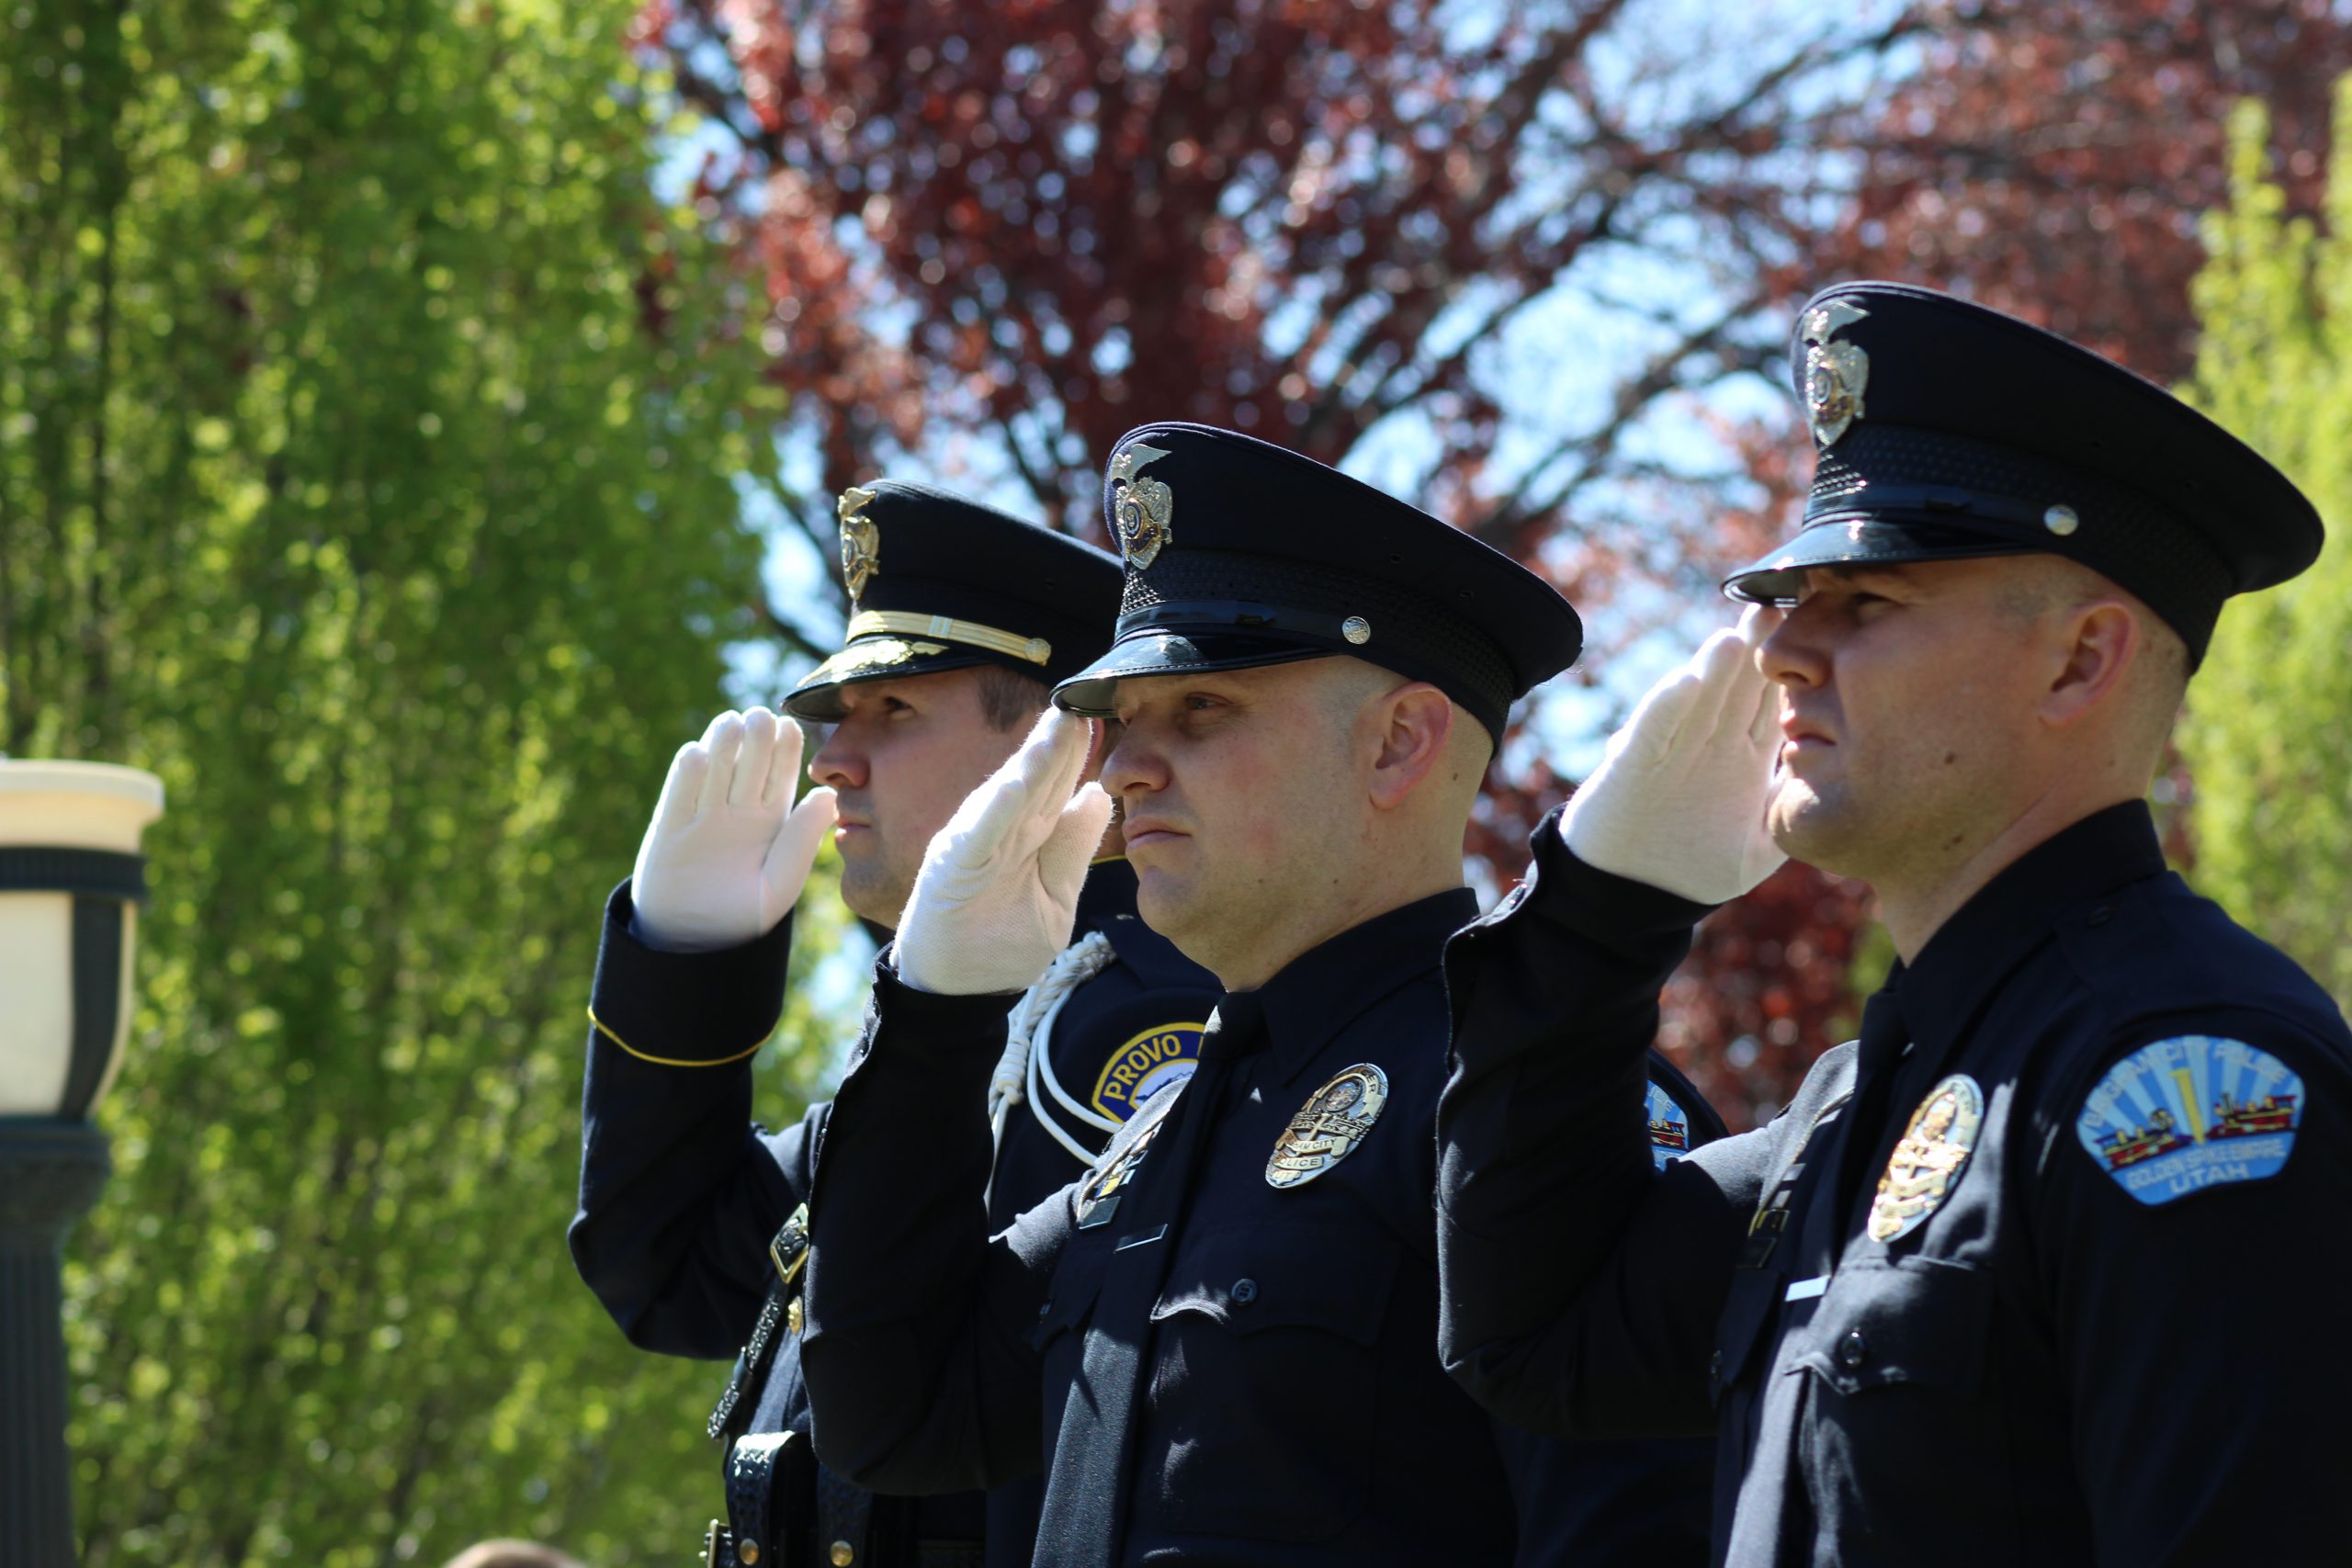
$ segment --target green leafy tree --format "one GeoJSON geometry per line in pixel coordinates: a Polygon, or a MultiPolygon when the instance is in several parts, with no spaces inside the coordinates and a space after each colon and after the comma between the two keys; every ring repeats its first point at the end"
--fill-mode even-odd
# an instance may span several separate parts
{"type": "MultiPolygon", "coordinates": [[[[731,314],[742,290],[695,220],[653,197],[663,87],[624,52],[633,0],[22,0],[0,23],[0,750],[132,761],[166,779],[130,1059],[107,1110],[119,1171],[69,1251],[78,1495],[90,1565],[434,1562],[482,1533],[539,1534],[605,1565],[677,1558],[713,1509],[716,1460],[697,1431],[715,1372],[628,1348],[573,1276],[560,1239],[577,1169],[579,1041],[602,897],[627,865],[670,750],[721,705],[728,644],[745,634],[759,567],[735,486],[768,465],[763,389],[731,314]]],[[[790,1113],[824,1032],[804,1012],[787,1021],[773,1097],[790,1113]]]]}
{"type": "Polygon", "coordinates": [[[2191,692],[2181,748],[2196,789],[2191,815],[2199,884],[2308,966],[2340,1001],[2352,1002],[2352,950],[2344,918],[2352,902],[2352,586],[2345,528],[2352,513],[2352,78],[2339,89],[2323,226],[2289,215],[2288,197],[2265,163],[2267,118],[2260,105],[2245,105],[2233,120],[2232,202],[2204,228],[2211,258],[2194,288],[2203,332],[2191,395],[2209,412],[2278,463],[2314,498],[2335,536],[2312,570],[2282,588],[2233,604],[2191,692]]]}

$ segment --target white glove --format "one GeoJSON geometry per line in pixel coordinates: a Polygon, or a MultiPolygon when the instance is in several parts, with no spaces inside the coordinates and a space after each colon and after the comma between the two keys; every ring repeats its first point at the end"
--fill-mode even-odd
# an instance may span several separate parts
{"type": "Polygon", "coordinates": [[[836,819],[834,790],[814,788],[795,807],[793,794],[802,750],[801,731],[792,720],[757,706],[743,714],[721,713],[700,739],[677,751],[637,858],[632,883],[636,934],[646,945],[671,952],[708,951],[741,945],[772,931],[797,902],[827,831],[836,819]]]}
{"type": "Polygon", "coordinates": [[[1091,730],[1084,719],[1050,707],[1017,752],[967,798],[931,842],[897,933],[897,963],[900,980],[920,990],[955,995],[1013,992],[1030,986],[1071,941],[1078,897],[1092,853],[1111,819],[1112,802],[1095,784],[1071,794],[1087,765],[1091,730]]]}
{"type": "Polygon", "coordinates": [[[1567,847],[1589,865],[1701,902],[1722,903],[1750,890],[1786,860],[1768,832],[1765,815],[1780,741],[1776,688],[1756,667],[1756,646],[1769,630],[1760,605],[1746,613],[1737,630],[1717,631],[1687,664],[1652,687],[1609,743],[1601,763],[1571,797],[1561,826],[1567,847]]]}

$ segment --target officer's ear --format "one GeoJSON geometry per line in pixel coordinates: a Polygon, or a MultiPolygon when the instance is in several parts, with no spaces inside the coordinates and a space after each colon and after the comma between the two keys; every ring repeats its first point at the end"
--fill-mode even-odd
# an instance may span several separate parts
{"type": "Polygon", "coordinates": [[[2102,597],[2076,602],[2059,614],[2053,631],[2062,658],[2057,673],[2040,702],[2041,721],[2052,729],[2066,731],[2100,711],[2113,712],[2125,699],[2126,677],[2143,650],[2143,637],[2138,615],[2120,598],[2102,597]]]}
{"type": "Polygon", "coordinates": [[[1459,716],[1448,696],[1429,682],[1412,682],[1396,686],[1379,698],[1374,712],[1380,743],[1369,782],[1371,803],[1378,809],[1394,809],[1414,795],[1433,775],[1450,775],[1447,758],[1459,716]]]}

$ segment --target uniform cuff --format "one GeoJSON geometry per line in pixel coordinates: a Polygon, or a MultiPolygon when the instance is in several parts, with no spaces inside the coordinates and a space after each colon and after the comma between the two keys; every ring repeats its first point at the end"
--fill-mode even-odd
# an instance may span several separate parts
{"type": "Polygon", "coordinates": [[[897,973],[894,944],[877,956],[871,1000],[876,1026],[867,1032],[867,1051],[887,1037],[887,1049],[902,1059],[953,1067],[983,1057],[991,1071],[1003,1046],[1007,1018],[1023,993],[945,994],[924,991],[904,982],[897,973]]]}
{"type": "Polygon", "coordinates": [[[1526,907],[1530,917],[1566,927],[1608,949],[1621,951],[1644,946],[1660,937],[1690,932],[1714,907],[1595,867],[1574,854],[1561,830],[1563,807],[1547,815],[1531,836],[1532,861],[1523,882],[1501,901],[1495,910],[1467,929],[1472,931],[1502,924],[1526,907]]]}
{"type": "Polygon", "coordinates": [[[634,907],[625,880],[608,900],[589,1016],[599,1033],[631,1056],[661,1066],[707,1066],[739,1061],[753,1054],[774,1031],[781,1015],[790,945],[791,915],[763,936],[735,947],[703,953],[669,953],[648,947],[631,932],[634,907]]]}

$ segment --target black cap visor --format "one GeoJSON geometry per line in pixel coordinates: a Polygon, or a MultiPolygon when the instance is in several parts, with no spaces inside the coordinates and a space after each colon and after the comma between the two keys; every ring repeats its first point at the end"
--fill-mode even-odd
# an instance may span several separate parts
{"type": "MultiPolygon", "coordinates": [[[[889,680],[902,680],[994,663],[1021,668],[977,649],[895,637],[876,637],[855,640],[820,664],[782,698],[781,706],[794,717],[833,724],[846,716],[840,694],[843,686],[889,680]]],[[[1045,671],[1033,666],[1022,671],[1042,681],[1045,671]]]]}
{"type": "Polygon", "coordinates": [[[1743,602],[1789,605],[1798,599],[1805,570],[1838,566],[1882,565],[2034,553],[2039,546],[2017,536],[1938,524],[1873,516],[1852,516],[1815,523],[1758,561],[1727,577],[1722,586],[1725,595],[1743,602]]]}
{"type": "Polygon", "coordinates": [[[1354,650],[1313,646],[1229,632],[1183,633],[1147,626],[1117,641],[1102,658],[1054,687],[1053,702],[1067,711],[1091,717],[1114,716],[1117,683],[1121,679],[1204,673],[1279,664],[1350,653],[1354,650]]]}

